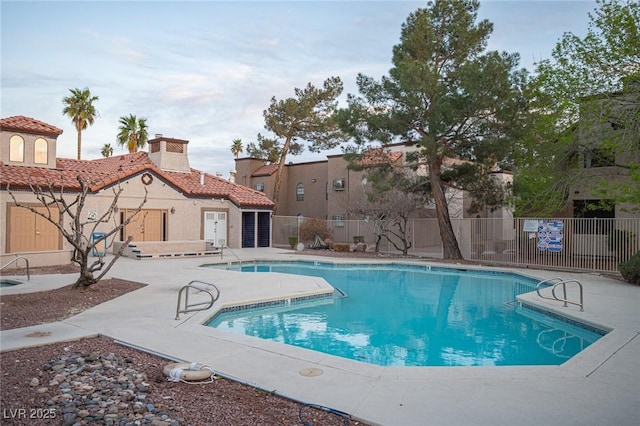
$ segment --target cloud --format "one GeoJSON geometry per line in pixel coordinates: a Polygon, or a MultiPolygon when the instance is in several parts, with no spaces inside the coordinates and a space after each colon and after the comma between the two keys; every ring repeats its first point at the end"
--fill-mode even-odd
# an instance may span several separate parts
{"type": "Polygon", "coordinates": [[[146,56],[143,51],[136,49],[132,46],[132,42],[128,38],[122,37],[117,37],[110,42],[112,46],[110,50],[112,54],[118,57],[123,59],[127,62],[135,64],[141,64],[146,60],[146,56]]]}
{"type": "Polygon", "coordinates": [[[279,39],[277,38],[264,38],[260,40],[259,41],[259,45],[267,47],[274,48],[278,46],[279,44],[279,39]]]}
{"type": "MultiPolygon", "coordinates": [[[[119,2],[84,2],[80,8],[73,2],[2,2],[2,116],[27,115],[64,129],[58,144],[58,156],[75,158],[76,133],[69,119],[62,115],[62,98],[74,87],[87,87],[101,99],[96,104],[101,116],[83,134],[83,158],[99,158],[102,145],[110,143],[120,152],[115,143],[119,117],[132,114],[149,119],[150,132],[188,140],[191,165],[211,173],[220,171],[226,174],[234,165],[230,148],[232,139],[241,138],[246,145],[264,130],[263,110],[268,107],[272,96],[281,99],[294,96],[294,89],[310,82],[318,86],[329,76],[338,76],[343,80],[345,93],[357,94],[356,76],[359,72],[378,79],[391,69],[392,46],[399,42],[400,29],[410,12],[425,6],[425,2],[221,2],[215,1],[193,2],[126,2],[126,14],[119,2]],[[39,25],[20,25],[23,16],[28,16],[39,25]]],[[[525,61],[534,53],[549,56],[553,43],[564,32],[586,27],[587,15],[580,10],[593,8],[593,2],[482,2],[479,15],[494,22],[493,49],[521,52],[525,61]]],[[[304,155],[293,161],[310,159],[304,155]]]]}

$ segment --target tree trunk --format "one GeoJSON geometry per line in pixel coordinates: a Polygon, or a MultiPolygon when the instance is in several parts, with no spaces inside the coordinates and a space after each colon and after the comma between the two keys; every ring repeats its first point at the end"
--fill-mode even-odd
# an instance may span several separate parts
{"type": "Polygon", "coordinates": [[[81,269],[80,274],[77,280],[74,284],[73,288],[83,289],[89,287],[97,282],[94,277],[92,272],[89,272],[86,264],[81,265],[81,269]]]}
{"type": "Polygon", "coordinates": [[[281,180],[285,164],[286,158],[291,142],[292,136],[287,136],[282,151],[275,178],[273,194],[273,198],[272,200],[275,204],[272,214],[275,216],[278,208],[279,203],[278,203],[281,184],[283,180],[281,180]]]}
{"type": "Polygon", "coordinates": [[[441,180],[441,175],[442,159],[438,156],[428,161],[429,171],[429,177],[436,209],[436,214],[443,247],[443,259],[463,259],[452,225],[444,192],[441,180]]]}
{"type": "Polygon", "coordinates": [[[78,129],[77,132],[77,159],[80,160],[81,158],[81,129],[78,129]]]}

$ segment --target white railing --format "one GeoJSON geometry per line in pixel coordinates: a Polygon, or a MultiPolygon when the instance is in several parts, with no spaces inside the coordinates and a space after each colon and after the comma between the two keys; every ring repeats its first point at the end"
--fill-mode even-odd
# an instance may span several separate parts
{"type": "MultiPolygon", "coordinates": [[[[452,219],[453,227],[462,253],[465,259],[498,264],[610,272],[617,272],[619,263],[627,260],[640,249],[640,218],[620,219],[531,218],[470,218],[466,219],[452,219]]],[[[331,230],[331,239],[336,242],[353,243],[353,237],[361,236],[369,247],[378,245],[378,252],[397,253],[396,249],[386,238],[378,239],[375,222],[362,220],[344,220],[339,222],[328,220],[327,225],[331,230]]],[[[442,246],[437,219],[414,219],[409,221],[407,235],[411,245],[408,254],[436,258],[442,258],[442,246]]],[[[281,216],[274,216],[273,221],[273,247],[289,247],[289,237],[297,237],[304,218],[281,216]]]]}

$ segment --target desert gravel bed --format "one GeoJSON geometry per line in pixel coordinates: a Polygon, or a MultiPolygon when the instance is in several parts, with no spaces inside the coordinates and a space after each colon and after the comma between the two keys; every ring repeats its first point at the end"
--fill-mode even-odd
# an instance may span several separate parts
{"type": "MultiPolygon", "coordinates": [[[[0,352],[0,408],[2,425],[153,425],[157,426],[192,425],[365,425],[363,423],[227,379],[219,377],[210,384],[169,383],[162,370],[170,361],[117,343],[105,336],[99,337],[3,352],[0,352]]],[[[83,291],[69,286],[50,291],[0,296],[0,329],[6,330],[62,320],[106,301],[142,287],[142,284],[116,279],[103,281],[83,291]]],[[[32,274],[73,273],[77,270],[70,266],[35,269],[32,274]]]]}
{"type": "MultiPolygon", "coordinates": [[[[2,410],[4,417],[1,424],[14,425],[218,425],[303,425],[299,418],[302,404],[221,377],[208,384],[193,384],[169,382],[163,374],[163,367],[170,361],[115,343],[106,336],[0,353],[2,410]]],[[[361,423],[307,406],[302,411],[302,419],[309,425],[357,425],[361,423]]]]}

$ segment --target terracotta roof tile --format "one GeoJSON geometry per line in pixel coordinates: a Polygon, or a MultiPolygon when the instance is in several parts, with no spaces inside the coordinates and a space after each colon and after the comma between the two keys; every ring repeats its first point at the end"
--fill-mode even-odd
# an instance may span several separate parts
{"type": "Polygon", "coordinates": [[[269,176],[273,174],[277,171],[278,167],[278,164],[269,164],[261,167],[252,174],[252,177],[269,176]]]}
{"type": "Polygon", "coordinates": [[[0,119],[0,130],[5,131],[13,131],[33,134],[54,137],[58,136],[64,131],[56,127],[30,117],[20,116],[14,116],[0,119]]]}
{"type": "Polygon", "coordinates": [[[391,152],[382,148],[373,148],[364,152],[362,156],[358,161],[358,164],[363,167],[384,164],[388,164],[393,163],[397,161],[402,158],[403,154],[402,152],[394,151],[396,152],[391,152]]]}
{"type": "Polygon", "coordinates": [[[192,168],[190,173],[169,172],[159,169],[148,157],[145,151],[106,158],[93,160],[78,160],[63,158],[57,158],[57,169],[47,169],[43,168],[8,165],[0,162],[0,184],[4,189],[8,185],[13,188],[28,188],[30,183],[37,185],[47,185],[51,183],[58,189],[62,184],[69,191],[79,190],[80,186],[76,179],[78,175],[88,178],[91,182],[91,190],[95,192],[146,171],[165,181],[188,197],[201,198],[216,198],[227,199],[241,207],[249,207],[270,209],[274,207],[274,203],[261,192],[249,188],[206,173],[204,175],[204,185],[200,184],[200,171],[192,168]]]}

